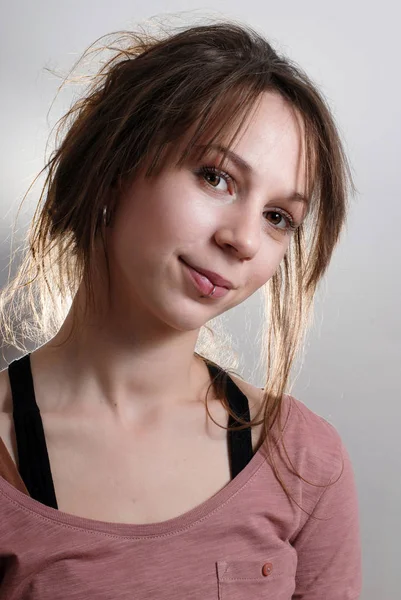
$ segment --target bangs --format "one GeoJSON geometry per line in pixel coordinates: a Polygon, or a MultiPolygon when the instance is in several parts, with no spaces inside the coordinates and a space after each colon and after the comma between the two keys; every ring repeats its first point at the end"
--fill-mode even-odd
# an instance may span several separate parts
{"type": "Polygon", "coordinates": [[[221,168],[225,162],[228,154],[240,137],[245,133],[254,113],[257,109],[264,93],[269,92],[281,95],[294,113],[301,125],[303,165],[305,176],[305,194],[308,199],[308,218],[318,210],[319,198],[326,170],[323,165],[321,144],[314,125],[309,116],[295,106],[293,101],[276,89],[247,84],[238,86],[233,90],[228,90],[216,96],[213,101],[198,114],[188,114],[187,125],[178,135],[175,127],[167,122],[152,146],[154,148],[147,161],[146,177],[156,177],[166,169],[173,167],[181,167],[188,161],[198,162],[217,146],[221,155],[218,165],[221,168]]]}
{"type": "MultiPolygon", "coordinates": [[[[187,118],[183,120],[187,125],[178,132],[174,124],[166,123],[154,145],[155,149],[151,155],[149,165],[146,171],[146,177],[157,176],[165,169],[172,166],[180,167],[187,161],[199,161],[216,145],[230,150],[241,135],[245,131],[248,120],[257,107],[263,91],[248,84],[237,86],[233,89],[227,89],[222,93],[217,93],[211,101],[198,112],[187,111],[187,118]]],[[[223,156],[219,164],[221,167],[226,157],[222,149],[223,156]]]]}

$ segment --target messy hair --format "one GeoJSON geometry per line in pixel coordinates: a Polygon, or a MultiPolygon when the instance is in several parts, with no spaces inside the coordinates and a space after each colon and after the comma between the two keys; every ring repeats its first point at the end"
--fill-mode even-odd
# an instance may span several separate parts
{"type": "MultiPolygon", "coordinates": [[[[91,266],[95,257],[95,241],[102,237],[118,206],[119,192],[125,183],[132,181],[146,162],[146,177],[156,176],[175,158],[178,166],[194,154],[200,160],[213,144],[230,149],[242,131],[246,119],[258,105],[264,92],[278,93],[301,118],[309,208],[307,218],[291,237],[290,246],[277,271],[265,285],[266,311],[264,343],[266,372],[261,410],[250,423],[240,419],[239,429],[263,423],[265,443],[273,445],[273,425],[281,422],[283,397],[295,357],[306,332],[316,288],[327,268],[345,221],[348,194],[353,182],[338,130],[326,101],[306,74],[289,59],[278,54],[263,36],[249,26],[227,21],[183,27],[154,36],[139,27],[137,31],[122,31],[102,37],[87,49],[81,59],[94,52],[108,52],[109,56],[91,77],[85,93],[75,102],[59,122],[57,146],[41,173],[48,173],[29,229],[27,248],[19,269],[1,293],[1,316],[4,341],[23,350],[23,340],[29,338],[36,343],[52,336],[60,328],[68,306],[82,282],[87,292],[87,311],[95,304],[91,266]],[[179,157],[175,157],[177,144],[185,138],[186,142],[179,157]]],[[[218,363],[197,352],[205,362],[218,363]]],[[[223,393],[222,403],[231,412],[223,393]]],[[[284,487],[280,474],[274,471],[284,487]]]]}

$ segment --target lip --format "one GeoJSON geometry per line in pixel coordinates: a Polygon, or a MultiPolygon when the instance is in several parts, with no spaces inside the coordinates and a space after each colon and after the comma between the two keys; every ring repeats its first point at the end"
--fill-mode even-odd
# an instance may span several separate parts
{"type": "Polygon", "coordinates": [[[228,289],[233,289],[233,284],[218,274],[214,272],[210,271],[189,263],[181,258],[182,261],[190,267],[208,278],[212,283],[214,285],[228,289]]]}
{"type": "Polygon", "coordinates": [[[211,280],[206,276],[202,273],[199,272],[183,260],[183,259],[179,258],[180,262],[182,262],[184,266],[189,278],[195,286],[198,291],[204,297],[210,298],[211,300],[216,299],[216,300],[224,297],[229,293],[229,289],[226,287],[213,284],[211,280]]]}

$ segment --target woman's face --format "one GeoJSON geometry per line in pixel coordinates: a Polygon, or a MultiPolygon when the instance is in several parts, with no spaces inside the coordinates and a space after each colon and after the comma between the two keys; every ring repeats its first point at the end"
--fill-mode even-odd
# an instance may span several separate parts
{"type": "MultiPolygon", "coordinates": [[[[113,304],[123,310],[138,310],[179,330],[197,329],[211,319],[244,301],[273,276],[286,252],[292,235],[291,228],[299,226],[306,215],[307,207],[301,196],[305,185],[302,151],[302,134],[300,121],[280,96],[273,93],[265,93],[245,132],[232,150],[249,167],[242,166],[235,157],[226,159],[221,172],[213,170],[222,156],[217,148],[199,162],[190,161],[180,167],[168,166],[155,178],[138,178],[122,194],[111,227],[108,231],[107,247],[109,255],[113,304]],[[216,288],[215,296],[206,297],[194,280],[187,264],[215,272],[232,283],[232,289],[216,288]]],[[[206,280],[207,289],[213,289],[206,280]]]]}

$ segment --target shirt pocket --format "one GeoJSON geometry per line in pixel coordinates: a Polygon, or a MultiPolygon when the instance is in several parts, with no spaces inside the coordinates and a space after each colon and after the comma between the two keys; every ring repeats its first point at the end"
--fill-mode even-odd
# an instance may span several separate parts
{"type": "Polygon", "coordinates": [[[287,550],[279,554],[267,555],[259,559],[252,559],[220,560],[216,562],[219,600],[290,600],[295,590],[296,554],[287,550]]]}

